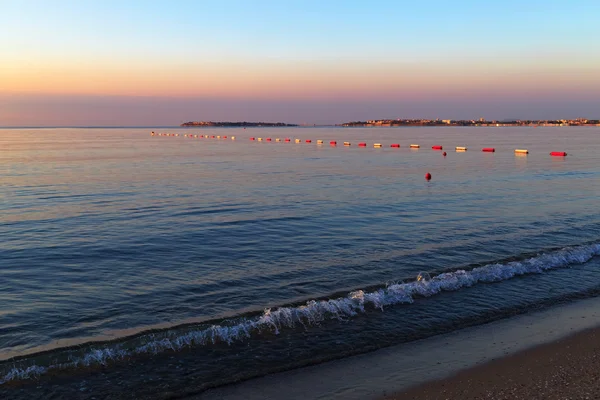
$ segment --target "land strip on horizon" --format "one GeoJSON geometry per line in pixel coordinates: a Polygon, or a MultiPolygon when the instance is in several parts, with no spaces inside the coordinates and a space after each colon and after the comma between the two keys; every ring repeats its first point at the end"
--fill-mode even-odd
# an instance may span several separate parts
{"type": "MultiPolygon", "coordinates": [[[[506,126],[600,126],[600,119],[587,119],[583,118],[573,119],[547,120],[488,120],[481,118],[477,120],[408,119],[385,119],[347,122],[342,124],[324,125],[319,126],[365,127],[384,127],[407,126],[471,126],[482,127],[491,126],[495,127],[506,126]]],[[[291,124],[280,122],[233,122],[191,121],[180,124],[181,127],[287,127],[310,126],[318,126],[315,124],[291,124]]]]}

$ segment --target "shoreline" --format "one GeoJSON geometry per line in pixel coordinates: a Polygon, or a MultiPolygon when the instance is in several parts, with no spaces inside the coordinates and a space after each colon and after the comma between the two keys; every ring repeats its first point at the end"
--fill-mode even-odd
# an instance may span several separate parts
{"type": "MultiPolygon", "coordinates": [[[[593,335],[585,343],[591,346],[600,335],[600,298],[591,298],[561,305],[430,338],[382,349],[369,353],[298,369],[274,374],[208,390],[200,394],[187,397],[194,400],[217,399],[299,399],[387,399],[401,400],[408,399],[458,399],[481,398],[480,392],[467,392],[467,390],[480,390],[484,385],[477,386],[465,376],[493,377],[496,372],[496,363],[506,363],[505,371],[515,370],[513,358],[528,357],[532,354],[552,354],[543,349],[565,349],[563,343],[578,342],[580,335],[593,335]],[[438,391],[456,382],[460,395],[438,391]],[[473,397],[463,397],[462,393],[475,393],[473,397]],[[435,387],[433,392],[426,391],[435,387]]],[[[514,393],[510,392],[495,398],[516,399],[514,393]]],[[[534,357],[528,365],[535,365],[538,359],[534,357]]],[[[496,388],[501,389],[501,377],[497,384],[496,388]]],[[[596,353],[600,358],[600,343],[596,353]]],[[[508,382],[504,388],[512,388],[508,382]]],[[[528,394],[525,398],[533,398],[528,394]]]]}
{"type": "Polygon", "coordinates": [[[388,396],[384,395],[381,400],[419,400],[452,399],[470,400],[483,399],[600,399],[600,371],[597,366],[600,358],[600,327],[594,327],[550,343],[543,344],[463,371],[442,380],[424,383],[404,391],[388,396]]]}

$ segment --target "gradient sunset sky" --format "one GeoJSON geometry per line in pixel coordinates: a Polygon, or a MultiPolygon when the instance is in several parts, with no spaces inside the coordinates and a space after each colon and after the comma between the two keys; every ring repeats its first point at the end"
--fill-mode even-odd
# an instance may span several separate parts
{"type": "Polygon", "coordinates": [[[526,1],[327,1],[297,0],[141,1],[0,0],[0,126],[130,126],[176,125],[189,120],[238,121],[278,121],[296,123],[332,123],[379,118],[573,118],[577,117],[600,118],[600,1],[526,1]]]}

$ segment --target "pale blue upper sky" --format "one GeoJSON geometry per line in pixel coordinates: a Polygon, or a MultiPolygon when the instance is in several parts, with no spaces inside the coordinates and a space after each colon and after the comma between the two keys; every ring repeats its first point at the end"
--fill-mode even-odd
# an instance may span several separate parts
{"type": "Polygon", "coordinates": [[[249,0],[189,1],[113,1],[3,0],[0,4],[0,21],[3,33],[2,49],[34,50],[43,54],[59,51],[64,55],[72,56],[72,51],[97,52],[103,55],[124,54],[131,50],[158,56],[186,56],[199,59],[207,52],[226,57],[232,54],[253,55],[257,57],[322,58],[341,56],[362,52],[362,56],[388,54],[401,59],[399,52],[409,52],[411,56],[426,55],[430,52],[476,51],[563,50],[567,47],[577,50],[597,48],[600,31],[600,2],[595,0],[459,1],[313,1],[249,0]]]}
{"type": "MultiPolygon", "coordinates": [[[[377,99],[377,92],[353,85],[358,81],[377,81],[379,86],[399,68],[405,83],[389,83],[399,91],[414,93],[417,83],[428,88],[430,97],[436,95],[434,88],[451,79],[443,94],[448,95],[472,76],[496,82],[492,96],[498,96],[498,86],[506,78],[506,87],[517,88],[528,79],[514,80],[514,75],[522,70],[538,80],[536,88],[548,88],[559,81],[552,95],[558,103],[567,91],[572,100],[575,85],[585,99],[600,102],[600,97],[586,92],[582,81],[592,79],[591,88],[600,88],[600,78],[593,79],[593,70],[600,70],[600,0],[552,1],[324,1],[269,1],[116,1],[0,0],[0,94],[42,95],[129,96],[188,97],[202,99],[235,97],[252,98],[254,85],[239,93],[227,85],[239,87],[273,77],[271,92],[257,93],[261,101],[288,99],[295,100],[299,82],[311,81],[310,93],[330,93],[345,85],[354,90],[353,102],[395,100],[389,93],[377,99]],[[154,89],[152,82],[157,70],[163,72],[154,89]],[[234,71],[222,72],[229,65],[235,65],[234,71]],[[106,79],[105,90],[97,87],[106,79]],[[459,71],[447,78],[448,70],[459,71]],[[136,83],[141,75],[147,79],[136,83]]],[[[26,106],[13,107],[11,122],[26,106]]],[[[265,110],[261,119],[279,119],[265,110]]],[[[315,121],[327,121],[327,115],[315,115],[315,121]]],[[[532,102],[532,113],[542,111],[532,102]]],[[[545,92],[540,96],[547,102],[549,94],[545,92]]],[[[169,123],[169,114],[164,113],[164,122],[169,123]]]]}

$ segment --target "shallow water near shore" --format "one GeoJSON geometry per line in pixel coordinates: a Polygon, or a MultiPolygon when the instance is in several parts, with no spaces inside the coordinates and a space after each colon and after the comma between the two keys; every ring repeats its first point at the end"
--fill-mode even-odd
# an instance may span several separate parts
{"type": "Polygon", "coordinates": [[[496,360],[544,345],[556,345],[559,340],[599,329],[600,325],[600,298],[596,297],[566,303],[489,323],[475,326],[424,339],[389,347],[368,353],[305,368],[296,369],[210,390],[190,398],[195,400],[214,399],[228,400],[245,399],[341,399],[346,400],[404,398],[403,394],[408,388],[424,387],[456,375],[460,371],[471,370],[496,360]]]}
{"type": "Polygon", "coordinates": [[[0,172],[3,178],[0,235],[0,390],[29,390],[28,382],[42,383],[38,396],[53,396],[82,379],[90,379],[80,395],[126,390],[149,395],[199,391],[228,382],[351,355],[418,339],[600,293],[600,214],[596,200],[600,192],[600,168],[597,162],[599,128],[354,128],[184,129],[160,130],[181,134],[177,137],[150,137],[148,129],[0,129],[0,172]],[[237,140],[188,138],[183,134],[235,135],[237,140]],[[275,143],[275,137],[312,139],[312,144],[275,143]],[[339,141],[337,147],[315,145],[317,139],[339,141]],[[272,142],[250,142],[249,136],[274,138],[272,142]],[[568,157],[549,157],[549,151],[567,151],[568,157]],[[528,156],[514,155],[515,148],[528,148],[528,156]],[[482,153],[481,147],[496,147],[496,153],[482,153]],[[456,146],[468,146],[466,153],[451,151],[456,146]],[[442,144],[448,156],[430,148],[442,144]],[[422,144],[420,150],[408,150],[409,143],[422,144]],[[356,148],[358,141],[366,141],[370,147],[356,148]],[[426,171],[434,175],[431,182],[424,181],[426,171]],[[390,143],[401,143],[401,149],[389,148],[390,143]],[[376,141],[385,147],[371,148],[376,141]]]}

